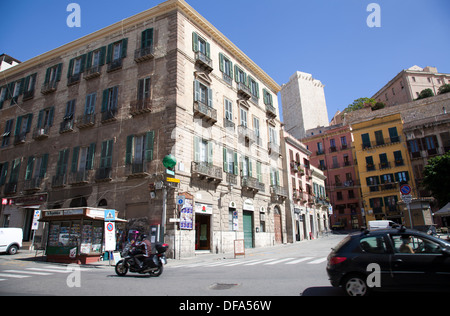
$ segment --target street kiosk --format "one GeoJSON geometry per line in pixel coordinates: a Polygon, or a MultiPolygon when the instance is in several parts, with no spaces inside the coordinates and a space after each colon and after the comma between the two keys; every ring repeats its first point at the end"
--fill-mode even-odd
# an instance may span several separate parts
{"type": "MultiPolygon", "coordinates": [[[[48,222],[48,234],[46,250],[47,261],[52,262],[85,264],[99,261],[103,251],[105,228],[105,209],[97,208],[81,207],[77,208],[55,209],[42,211],[42,215],[39,221],[44,222],[48,222]]],[[[115,211],[116,233],[127,221],[117,217],[119,211],[115,211]]]]}

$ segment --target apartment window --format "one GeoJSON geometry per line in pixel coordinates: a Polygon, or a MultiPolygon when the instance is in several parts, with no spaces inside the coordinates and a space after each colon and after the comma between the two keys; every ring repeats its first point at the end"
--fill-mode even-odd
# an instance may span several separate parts
{"type": "Polygon", "coordinates": [[[236,175],[238,175],[238,167],[237,152],[234,151],[230,149],[224,148],[223,149],[223,159],[224,163],[223,168],[224,168],[224,172],[229,173],[236,175]]]}
{"type": "Polygon", "coordinates": [[[376,144],[378,145],[382,145],[384,144],[384,140],[382,131],[381,130],[379,131],[375,131],[375,136],[376,144]]]}
{"type": "Polygon", "coordinates": [[[369,203],[371,208],[372,208],[374,213],[376,214],[378,213],[382,213],[382,210],[383,202],[382,198],[371,198],[373,199],[369,199],[369,203]]]}
{"type": "Polygon", "coordinates": [[[143,135],[129,135],[127,138],[126,151],[125,164],[141,164],[145,162],[153,161],[154,141],[154,131],[150,131],[143,135]]]}
{"type": "Polygon", "coordinates": [[[44,85],[50,85],[60,81],[62,68],[62,63],[59,64],[48,68],[47,67],[44,83],[44,85]]]}
{"type": "Polygon", "coordinates": [[[21,162],[21,158],[18,158],[13,161],[12,166],[11,172],[9,180],[10,185],[11,184],[17,184],[20,170],[21,162]]]}
{"type": "Polygon", "coordinates": [[[100,48],[92,51],[87,54],[85,67],[88,75],[91,75],[100,71],[100,67],[105,63],[106,50],[106,46],[104,46],[100,48]]]}
{"type": "Polygon", "coordinates": [[[193,32],[193,51],[195,52],[199,52],[208,57],[210,57],[210,45],[205,39],[200,36],[195,32],[193,32]]]}
{"type": "Polygon", "coordinates": [[[202,137],[194,136],[194,161],[196,162],[200,162],[211,163],[212,165],[213,159],[213,143],[201,138],[202,137]]]}
{"type": "Polygon", "coordinates": [[[69,158],[70,149],[65,149],[59,152],[59,154],[56,169],[56,174],[53,178],[52,185],[55,186],[61,186],[65,184],[66,182],[66,176],[69,158]]]}
{"type": "MultiPolygon", "coordinates": [[[[32,98],[34,96],[34,92],[36,80],[37,73],[33,73],[35,74],[30,75],[25,78],[23,97],[23,100],[27,100],[32,98]]],[[[1,105],[0,107],[1,109],[1,105]]]]}
{"type": "Polygon", "coordinates": [[[35,185],[39,185],[38,180],[33,180],[36,179],[41,179],[45,178],[46,174],[47,167],[48,161],[48,154],[44,154],[44,155],[36,157],[35,156],[31,156],[28,158],[26,171],[25,178],[26,181],[36,181],[35,185]]]}
{"type": "Polygon", "coordinates": [[[388,129],[389,133],[389,135],[391,143],[399,142],[400,141],[400,137],[398,136],[398,132],[396,127],[393,127],[388,129]]]}
{"type": "Polygon", "coordinates": [[[233,64],[230,59],[221,53],[219,53],[219,68],[220,70],[223,74],[223,80],[229,84],[231,85],[232,84],[233,72],[233,64]]]}
{"type": "Polygon", "coordinates": [[[390,165],[387,158],[387,154],[385,153],[381,153],[383,154],[379,154],[380,164],[380,169],[384,169],[389,168],[390,165]]]}
{"type": "Polygon", "coordinates": [[[96,144],[92,143],[89,147],[75,147],[73,151],[72,159],[71,170],[72,173],[83,172],[87,170],[92,170],[93,168],[93,164],[96,144]]]}
{"type": "Polygon", "coordinates": [[[374,164],[373,157],[371,156],[369,156],[365,158],[366,160],[366,165],[367,171],[373,171],[375,170],[375,166],[374,164]]]}
{"type": "Polygon", "coordinates": [[[355,198],[355,195],[353,190],[348,190],[348,198],[351,199],[355,198]]]}
{"type": "Polygon", "coordinates": [[[437,154],[437,140],[436,136],[432,135],[433,136],[429,136],[425,137],[424,142],[425,148],[430,156],[431,155],[437,154]]]}
{"type": "Polygon", "coordinates": [[[229,100],[225,98],[224,100],[225,118],[228,121],[233,121],[233,105],[232,101],[229,100]]]}
{"type": "Polygon", "coordinates": [[[153,46],[153,28],[152,28],[144,30],[141,34],[141,49],[144,49],[149,48],[153,46]]]}
{"type": "Polygon", "coordinates": [[[247,125],[247,119],[248,111],[244,108],[241,107],[240,110],[240,125],[246,127],[247,127],[248,123],[247,125]]]}
{"type": "Polygon", "coordinates": [[[404,172],[399,172],[394,174],[396,182],[400,182],[401,184],[406,183],[409,181],[409,173],[406,171],[402,171],[404,172]]]}
{"type": "Polygon", "coordinates": [[[4,132],[1,136],[3,137],[2,142],[2,147],[5,147],[9,145],[9,140],[10,138],[13,125],[14,119],[7,120],[4,132]]]}
{"type": "Polygon", "coordinates": [[[367,177],[366,179],[366,183],[368,187],[369,187],[371,192],[378,191],[379,191],[379,189],[378,185],[380,184],[379,178],[378,176],[375,176],[371,177],[367,177]]]}
{"type": "Polygon", "coordinates": [[[67,76],[69,80],[69,84],[72,81],[79,80],[80,78],[80,74],[84,72],[84,70],[86,63],[87,56],[85,53],[84,55],[71,59],[69,63],[68,73],[67,76]]]}
{"type": "Polygon", "coordinates": [[[394,156],[395,166],[400,166],[404,165],[404,162],[402,156],[402,152],[400,151],[394,151],[394,156]]]}
{"type": "Polygon", "coordinates": [[[111,71],[122,68],[122,61],[127,55],[127,47],[128,39],[126,38],[121,40],[114,43],[108,45],[107,49],[107,53],[106,62],[108,65],[108,71],[111,71]]]}
{"type": "Polygon", "coordinates": [[[118,86],[115,86],[115,87],[103,90],[103,99],[101,111],[104,115],[102,117],[103,120],[113,117],[115,117],[116,111],[117,113],[118,97],[118,86]]]}
{"type": "Polygon", "coordinates": [[[243,83],[246,87],[247,85],[247,74],[237,65],[235,65],[235,81],[238,83],[243,83]]]}
{"type": "Polygon", "coordinates": [[[319,155],[324,153],[323,149],[323,145],[322,142],[318,142],[317,145],[317,154],[319,155]]]}
{"type": "Polygon", "coordinates": [[[100,169],[104,170],[108,168],[109,170],[112,166],[112,159],[113,147],[114,139],[102,142],[101,149],[100,169]]]}
{"type": "Polygon", "coordinates": [[[47,129],[52,126],[53,122],[54,114],[54,107],[52,107],[41,110],[39,113],[37,125],[37,130],[43,129],[47,129]]]}
{"type": "Polygon", "coordinates": [[[271,168],[270,171],[270,182],[271,186],[280,186],[281,184],[279,176],[279,170],[275,169],[276,168],[271,168]]]}
{"type": "Polygon", "coordinates": [[[259,83],[255,81],[255,79],[250,76],[248,76],[248,83],[250,91],[253,101],[257,103],[258,102],[259,94],[259,83]]]}
{"type": "Polygon", "coordinates": [[[342,192],[338,191],[340,192],[335,193],[337,194],[337,200],[339,201],[343,200],[343,196],[342,192]]]}
{"type": "Polygon", "coordinates": [[[262,182],[263,181],[262,174],[262,163],[259,161],[257,161],[256,164],[256,177],[259,182],[262,182]]]}
{"type": "Polygon", "coordinates": [[[264,103],[265,105],[269,105],[273,106],[273,98],[271,93],[265,89],[263,89],[263,95],[264,103]]]}
{"type": "Polygon", "coordinates": [[[12,84],[13,88],[12,89],[12,96],[10,104],[11,105],[17,104],[19,95],[23,93],[24,83],[25,78],[17,81],[12,84]]]}
{"type": "Polygon", "coordinates": [[[250,159],[248,157],[244,156],[243,158],[242,156],[242,163],[241,161],[242,169],[242,176],[245,177],[252,177],[252,163],[250,159]]]}
{"type": "Polygon", "coordinates": [[[96,94],[97,93],[91,93],[93,94],[88,94],[86,97],[85,109],[84,114],[87,115],[94,114],[95,112],[96,94]]]}
{"type": "Polygon", "coordinates": [[[150,87],[151,81],[150,77],[147,77],[138,81],[138,92],[137,99],[140,100],[145,100],[150,98],[150,87]]]}
{"type": "Polygon", "coordinates": [[[330,150],[331,152],[335,152],[337,150],[336,147],[335,139],[330,139],[330,150]]]}
{"type": "Polygon", "coordinates": [[[17,118],[15,130],[15,144],[20,143],[25,141],[26,135],[30,131],[31,127],[32,119],[33,114],[29,114],[27,115],[21,116],[17,118]]]}
{"type": "Polygon", "coordinates": [[[361,135],[362,141],[362,147],[363,149],[368,148],[372,147],[371,146],[371,143],[369,134],[367,133],[361,135]]]}
{"type": "Polygon", "coordinates": [[[213,107],[213,94],[212,89],[195,79],[194,84],[194,101],[199,102],[210,107],[213,107]]]}
{"type": "Polygon", "coordinates": [[[276,144],[278,144],[277,136],[277,132],[276,131],[273,127],[269,126],[269,143],[276,144]]]}
{"type": "Polygon", "coordinates": [[[0,163],[0,186],[4,185],[6,183],[6,179],[8,168],[8,162],[3,162],[5,163],[0,163]]]}
{"type": "Polygon", "coordinates": [[[261,140],[260,129],[260,123],[259,118],[255,117],[253,117],[253,128],[258,144],[260,145],[261,143],[260,138],[261,140]]]}

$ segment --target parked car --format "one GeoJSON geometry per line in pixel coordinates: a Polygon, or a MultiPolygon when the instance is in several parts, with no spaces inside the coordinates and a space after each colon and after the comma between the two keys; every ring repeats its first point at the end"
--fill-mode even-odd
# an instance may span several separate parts
{"type": "Polygon", "coordinates": [[[345,227],[344,223],[340,222],[337,222],[332,225],[332,230],[341,230],[345,228],[345,227]]]}
{"type": "Polygon", "coordinates": [[[328,257],[327,271],[331,284],[336,287],[342,287],[349,296],[368,295],[372,290],[443,291],[450,291],[450,242],[413,230],[406,229],[402,227],[360,232],[346,236],[331,252],[328,257]]]}
{"type": "Polygon", "coordinates": [[[15,255],[18,251],[22,246],[22,244],[23,232],[21,228],[0,228],[0,253],[6,252],[7,253],[11,255],[15,255]]]}

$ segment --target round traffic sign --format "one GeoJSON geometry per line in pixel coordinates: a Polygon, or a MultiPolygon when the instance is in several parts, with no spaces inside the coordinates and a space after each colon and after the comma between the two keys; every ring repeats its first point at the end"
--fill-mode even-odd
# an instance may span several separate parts
{"type": "Polygon", "coordinates": [[[400,191],[402,195],[409,195],[411,192],[411,187],[407,184],[405,184],[400,187],[400,191]]]}
{"type": "Polygon", "coordinates": [[[108,223],[106,227],[108,231],[111,231],[109,232],[113,231],[114,227],[115,226],[111,223],[108,223]]]}

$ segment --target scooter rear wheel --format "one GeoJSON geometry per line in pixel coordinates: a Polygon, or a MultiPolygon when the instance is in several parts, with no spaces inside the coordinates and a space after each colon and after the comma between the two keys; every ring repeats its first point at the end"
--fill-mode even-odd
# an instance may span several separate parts
{"type": "Polygon", "coordinates": [[[115,267],[115,271],[118,276],[123,276],[127,274],[128,270],[128,265],[124,260],[120,260],[116,265],[115,267]]]}

